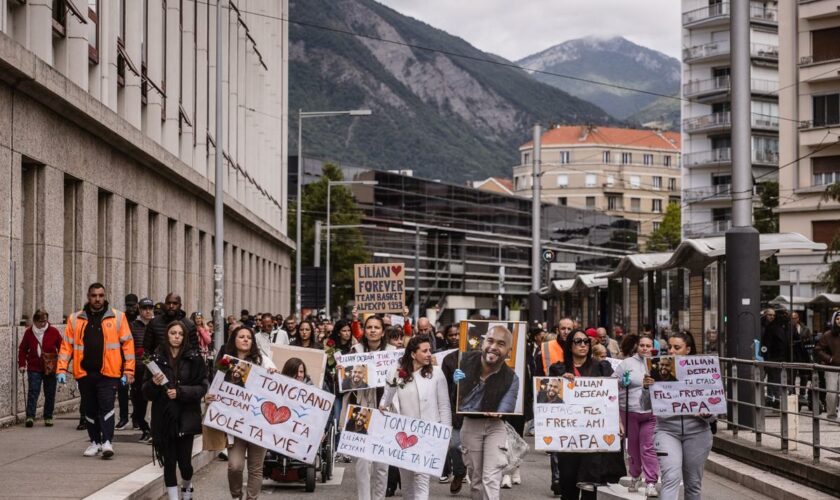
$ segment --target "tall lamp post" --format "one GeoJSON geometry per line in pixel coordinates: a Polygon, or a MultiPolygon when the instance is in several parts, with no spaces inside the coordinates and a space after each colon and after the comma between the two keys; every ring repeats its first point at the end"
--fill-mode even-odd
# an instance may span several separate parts
{"type": "Polygon", "coordinates": [[[302,142],[302,126],[304,118],[311,118],[341,116],[347,115],[352,116],[367,116],[372,114],[371,109],[363,109],[340,111],[325,111],[305,112],[299,109],[298,132],[298,150],[297,183],[296,182],[297,192],[296,214],[297,222],[296,227],[295,292],[295,312],[299,318],[302,310],[301,297],[301,282],[302,218],[302,184],[304,168],[303,167],[304,160],[302,142]]]}
{"type": "MultiPolygon", "coordinates": [[[[331,282],[330,265],[331,227],[331,187],[334,185],[351,185],[356,184],[373,186],[378,185],[378,181],[333,181],[328,181],[326,228],[326,265],[325,280],[326,282],[325,312],[328,318],[331,316],[331,282]]],[[[359,227],[357,225],[350,227],[359,227]]]]}

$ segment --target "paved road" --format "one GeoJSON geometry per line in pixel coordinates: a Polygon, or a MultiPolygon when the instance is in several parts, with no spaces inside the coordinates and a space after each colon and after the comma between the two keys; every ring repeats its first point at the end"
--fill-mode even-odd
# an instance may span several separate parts
{"type": "MultiPolygon", "coordinates": [[[[276,498],[310,500],[317,498],[318,500],[355,498],[355,476],[353,464],[336,464],[339,468],[333,480],[326,484],[317,483],[315,493],[304,493],[302,485],[280,485],[271,481],[265,481],[261,498],[276,498]]],[[[558,498],[552,496],[549,488],[548,471],[548,457],[542,453],[532,452],[527,456],[521,472],[524,483],[509,490],[502,490],[502,498],[558,498]]],[[[230,498],[227,485],[226,463],[216,460],[198,473],[194,479],[195,485],[195,497],[204,500],[226,500],[230,498]]],[[[763,500],[768,498],[721,477],[707,472],[704,477],[703,498],[710,499],[738,498],[757,500],[763,500]]],[[[442,499],[447,498],[470,498],[466,483],[458,497],[450,495],[448,484],[440,484],[435,478],[431,485],[431,498],[442,499]]],[[[398,490],[395,500],[401,498],[398,490]]]]}

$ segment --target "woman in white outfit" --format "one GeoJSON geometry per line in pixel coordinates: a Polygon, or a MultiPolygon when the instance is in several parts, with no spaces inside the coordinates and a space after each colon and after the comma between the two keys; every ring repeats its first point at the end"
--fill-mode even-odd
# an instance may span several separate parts
{"type": "MultiPolygon", "coordinates": [[[[382,500],[385,496],[387,481],[388,465],[364,459],[356,459],[355,468],[358,500],[382,500]]],[[[384,324],[382,318],[377,316],[369,316],[364,323],[364,335],[361,342],[353,346],[350,353],[357,353],[396,349],[384,340],[384,324]]],[[[346,422],[348,405],[358,405],[376,409],[379,400],[383,393],[383,388],[369,388],[346,392],[342,400],[342,405],[344,417],[339,428],[344,428],[346,422]]]]}
{"type": "MultiPolygon", "coordinates": [[[[432,347],[427,337],[416,336],[411,338],[398,366],[392,370],[387,377],[387,385],[379,405],[380,411],[392,410],[405,416],[443,424],[451,426],[451,413],[447,381],[440,368],[432,365],[432,347]]],[[[403,498],[407,500],[427,500],[429,496],[429,475],[417,473],[406,469],[400,469],[403,498]]]]}

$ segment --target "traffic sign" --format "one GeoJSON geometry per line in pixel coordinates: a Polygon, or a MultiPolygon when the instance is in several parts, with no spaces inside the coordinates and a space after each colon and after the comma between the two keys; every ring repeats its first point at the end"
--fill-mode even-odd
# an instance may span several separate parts
{"type": "Polygon", "coordinates": [[[554,261],[556,256],[555,252],[553,250],[549,249],[545,249],[542,253],[542,258],[544,262],[549,263],[554,261]]]}

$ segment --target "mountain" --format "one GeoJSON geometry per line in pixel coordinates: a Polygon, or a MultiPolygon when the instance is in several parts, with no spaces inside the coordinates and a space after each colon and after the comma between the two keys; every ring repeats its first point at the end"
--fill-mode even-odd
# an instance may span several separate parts
{"type": "Polygon", "coordinates": [[[480,51],[463,40],[370,0],[290,0],[289,71],[290,151],[296,151],[296,109],[308,111],[370,108],[372,116],[308,119],[304,128],[304,154],[355,165],[383,169],[413,169],[417,175],[454,182],[497,176],[509,176],[511,167],[519,162],[517,147],[530,139],[533,124],[572,123],[616,124],[616,120],[598,107],[534,79],[505,59],[480,51]],[[435,52],[410,46],[434,48],[435,52]]]}
{"type": "MultiPolygon", "coordinates": [[[[562,43],[517,61],[518,65],[533,70],[578,77],[664,95],[680,97],[680,61],[659,52],[635,44],[621,37],[605,38],[587,37],[562,43]]],[[[532,71],[532,76],[537,80],[551,85],[599,106],[613,116],[630,121],[639,122],[634,116],[661,98],[660,96],[642,93],[555,76],[532,71]]],[[[678,128],[680,103],[678,99],[665,99],[656,105],[653,113],[659,113],[658,117],[676,115],[677,121],[674,125],[678,128]]],[[[649,115],[642,114],[642,118],[651,121],[649,115]]]]}

